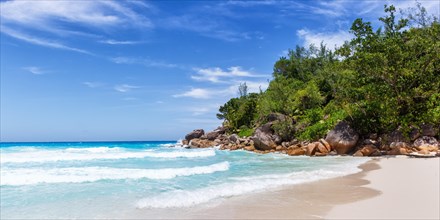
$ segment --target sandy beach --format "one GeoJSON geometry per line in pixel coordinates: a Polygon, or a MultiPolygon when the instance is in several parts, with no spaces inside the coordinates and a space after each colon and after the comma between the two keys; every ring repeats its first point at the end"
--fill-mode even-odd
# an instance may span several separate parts
{"type": "MultiPolygon", "coordinates": [[[[267,192],[229,198],[212,205],[185,209],[171,210],[159,218],[202,219],[436,219],[440,219],[439,200],[439,182],[440,158],[419,159],[402,157],[384,157],[373,159],[361,166],[363,171],[356,174],[304,184],[297,185],[267,192]]],[[[158,217],[151,213],[141,212],[139,217],[158,217]]]]}
{"type": "Polygon", "coordinates": [[[417,158],[397,157],[399,158],[383,158],[378,161],[379,169],[368,172],[364,178],[371,183],[364,186],[380,192],[380,195],[367,199],[334,207],[325,217],[325,219],[440,219],[440,194],[439,190],[440,186],[439,182],[440,158],[421,159],[417,158]]]}

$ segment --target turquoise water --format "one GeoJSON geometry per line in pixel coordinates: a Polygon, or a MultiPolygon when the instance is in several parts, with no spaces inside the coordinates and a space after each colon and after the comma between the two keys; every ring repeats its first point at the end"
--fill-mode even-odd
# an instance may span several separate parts
{"type": "Polygon", "coordinates": [[[245,151],[221,151],[214,148],[204,149],[186,149],[176,142],[111,142],[73,143],[1,143],[1,177],[0,181],[1,219],[13,218],[128,218],[131,213],[141,210],[166,210],[208,205],[230,197],[269,190],[279,187],[350,174],[360,170],[356,167],[367,160],[363,158],[341,157],[324,157],[320,158],[294,157],[278,154],[257,154],[245,151]]]}

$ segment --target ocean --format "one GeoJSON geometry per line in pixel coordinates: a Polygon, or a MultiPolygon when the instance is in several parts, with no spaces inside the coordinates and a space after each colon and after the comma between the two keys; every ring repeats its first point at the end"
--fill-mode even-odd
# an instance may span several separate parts
{"type": "Polygon", "coordinates": [[[214,206],[231,197],[273,190],[287,186],[351,174],[361,171],[357,166],[369,160],[364,158],[333,156],[323,157],[289,156],[281,154],[258,154],[242,150],[232,151],[223,151],[215,148],[199,149],[185,149],[178,141],[158,142],[74,142],[52,143],[0,143],[1,166],[0,191],[0,219],[16,218],[20,219],[87,218],[141,218],[152,212],[158,217],[169,210],[190,209],[194,207],[214,206]]]}

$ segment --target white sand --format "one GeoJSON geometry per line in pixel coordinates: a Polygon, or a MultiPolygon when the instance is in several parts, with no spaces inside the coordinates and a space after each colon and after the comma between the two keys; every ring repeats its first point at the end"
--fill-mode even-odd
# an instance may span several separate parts
{"type": "Polygon", "coordinates": [[[325,217],[325,219],[440,219],[440,194],[439,190],[440,186],[440,178],[439,174],[440,166],[440,158],[432,158],[426,159],[399,157],[397,158],[383,158],[379,160],[379,165],[381,169],[371,171],[363,178],[371,182],[364,187],[372,188],[381,192],[380,195],[368,199],[355,202],[334,207],[325,217]]]}

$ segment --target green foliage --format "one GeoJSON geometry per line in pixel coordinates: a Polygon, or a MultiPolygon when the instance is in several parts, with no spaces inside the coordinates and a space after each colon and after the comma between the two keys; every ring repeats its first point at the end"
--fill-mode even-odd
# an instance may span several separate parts
{"type": "Polygon", "coordinates": [[[350,41],[351,51],[347,54],[347,48],[342,52],[348,55],[344,63],[346,67],[354,72],[356,80],[346,86],[356,89],[346,95],[346,100],[350,102],[350,113],[353,118],[353,122],[358,129],[364,133],[371,132],[388,132],[396,128],[400,125],[404,126],[426,122],[431,122],[432,118],[426,117],[432,108],[429,108],[429,97],[434,96],[439,93],[440,84],[438,67],[440,60],[438,55],[440,51],[439,42],[440,31],[438,23],[434,22],[429,27],[417,28],[411,27],[407,30],[403,31],[407,27],[408,19],[401,19],[396,23],[394,13],[396,9],[392,6],[385,6],[385,10],[389,14],[379,19],[384,23],[385,32],[378,31],[374,34],[369,23],[364,23],[360,20],[356,20],[351,30],[357,38],[350,41]]]}
{"type": "Polygon", "coordinates": [[[221,106],[217,115],[217,119],[225,119],[225,124],[231,132],[236,132],[241,126],[251,127],[256,114],[256,107],[259,95],[259,94],[255,93],[251,93],[244,96],[237,98],[233,98],[228,101],[225,105],[221,106]]]}
{"type": "Polygon", "coordinates": [[[245,127],[246,126],[244,126],[240,128],[238,134],[236,134],[240,137],[247,137],[252,136],[253,132],[254,134],[254,129],[245,127]]]}
{"type": "Polygon", "coordinates": [[[275,133],[279,135],[283,140],[290,140],[291,138],[295,133],[295,127],[291,120],[284,120],[282,121],[278,121],[273,124],[272,129],[274,129],[275,133]]]}
{"type": "Polygon", "coordinates": [[[285,121],[274,123],[272,129],[285,140],[296,138],[304,140],[311,140],[321,138],[341,120],[348,120],[361,134],[390,132],[398,127],[416,126],[423,123],[440,125],[440,25],[438,18],[428,15],[425,9],[417,2],[417,7],[406,11],[406,17],[397,18],[395,6],[385,6],[386,15],[378,19],[383,23],[383,28],[374,29],[370,22],[366,22],[359,18],[354,21],[350,31],[355,37],[333,52],[322,44],[317,47],[313,45],[307,48],[297,46],[294,50],[290,50],[287,57],[282,57],[274,64],[273,78],[267,90],[258,94],[247,94],[246,84],[240,86],[240,97],[229,100],[219,111],[218,118],[225,119],[232,131],[248,132],[247,128],[254,128],[264,122],[264,118],[271,113],[280,113],[292,118],[295,123],[285,121]],[[238,129],[245,125],[246,129],[238,129]]]}

